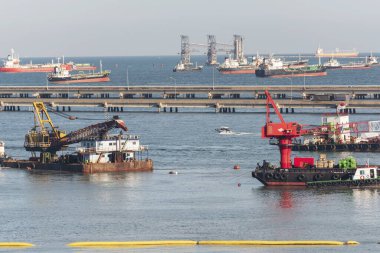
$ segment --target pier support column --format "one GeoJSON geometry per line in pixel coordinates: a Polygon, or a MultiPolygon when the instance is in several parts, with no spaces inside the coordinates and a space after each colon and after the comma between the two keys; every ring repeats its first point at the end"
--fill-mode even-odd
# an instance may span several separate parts
{"type": "Polygon", "coordinates": [[[170,107],[170,111],[172,114],[173,110],[172,107],[170,107]]]}
{"type": "Polygon", "coordinates": [[[232,107],[232,112],[235,113],[236,112],[234,107],[233,109],[232,107]]]}
{"type": "Polygon", "coordinates": [[[295,111],[294,108],[291,108],[291,112],[293,115],[295,111]]]}
{"type": "Polygon", "coordinates": [[[280,108],[280,112],[282,115],[283,111],[283,108],[280,108]]]}
{"type": "Polygon", "coordinates": [[[63,106],[62,109],[62,111],[65,111],[65,106],[63,106]]]}
{"type": "Polygon", "coordinates": [[[166,107],[163,108],[163,109],[165,113],[167,112],[166,107]]]}
{"type": "Polygon", "coordinates": [[[175,107],[175,112],[178,113],[178,107],[175,107]]]}
{"type": "Polygon", "coordinates": [[[357,109],[353,108],[353,114],[356,114],[356,110],[357,109]]]}
{"type": "Polygon", "coordinates": [[[20,111],[20,106],[17,106],[17,110],[20,111]]]}
{"type": "Polygon", "coordinates": [[[286,110],[286,114],[290,113],[289,112],[287,107],[286,110]]]}

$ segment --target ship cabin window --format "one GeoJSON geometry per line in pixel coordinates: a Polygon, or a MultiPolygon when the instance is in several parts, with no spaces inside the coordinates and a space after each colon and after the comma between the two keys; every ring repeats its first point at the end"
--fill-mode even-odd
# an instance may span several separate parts
{"type": "Polygon", "coordinates": [[[360,170],[360,175],[364,175],[365,174],[364,170],[360,170]]]}

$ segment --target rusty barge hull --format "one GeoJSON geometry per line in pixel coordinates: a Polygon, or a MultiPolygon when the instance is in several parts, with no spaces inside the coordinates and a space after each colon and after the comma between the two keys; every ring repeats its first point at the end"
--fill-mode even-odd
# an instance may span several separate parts
{"type": "Polygon", "coordinates": [[[138,160],[125,162],[111,163],[72,163],[68,164],[62,163],[42,163],[33,161],[25,160],[5,160],[2,162],[2,166],[5,167],[25,169],[32,170],[57,171],[78,172],[86,174],[98,173],[107,172],[128,172],[153,171],[153,161],[149,159],[145,160],[138,160]]]}

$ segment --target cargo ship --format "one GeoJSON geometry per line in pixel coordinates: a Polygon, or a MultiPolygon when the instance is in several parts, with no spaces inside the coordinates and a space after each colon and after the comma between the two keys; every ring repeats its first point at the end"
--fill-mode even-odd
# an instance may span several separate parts
{"type": "MultiPolygon", "coordinates": [[[[148,156],[148,148],[140,145],[139,136],[122,134],[129,130],[124,122],[116,116],[110,120],[92,125],[67,133],[55,127],[48,112],[48,108],[41,102],[33,102],[35,118],[35,125],[25,136],[24,149],[32,153],[32,157],[27,160],[21,160],[10,158],[3,159],[2,166],[13,168],[19,168],[31,170],[49,170],[88,173],[106,172],[147,171],[153,170],[153,162],[148,156]],[[81,143],[74,153],[68,153],[58,156],[57,153],[63,151],[71,144],[81,143]],[[120,129],[120,133],[115,135],[108,132],[114,129],[120,129]],[[39,152],[39,156],[35,155],[39,152]]],[[[67,116],[53,111],[51,107],[49,111],[67,118],[67,116]]],[[[70,117],[73,121],[77,117],[70,117]]]]}
{"type": "Polygon", "coordinates": [[[87,63],[79,64],[75,64],[72,62],[64,63],[64,58],[62,63],[58,63],[60,62],[54,63],[52,60],[52,63],[38,64],[26,64],[22,65],[19,57],[15,55],[14,51],[15,50],[11,49],[11,54],[7,56],[6,60],[3,60],[3,64],[0,67],[0,72],[15,73],[48,73],[53,71],[56,66],[69,71],[74,70],[95,70],[97,66],[93,66],[87,63]]]}
{"type": "Polygon", "coordinates": [[[348,157],[340,160],[337,164],[332,160],[327,160],[326,154],[321,154],[319,158],[315,163],[315,157],[295,157],[292,162],[291,156],[293,139],[300,136],[304,131],[303,126],[296,122],[285,122],[276,104],[270,95],[268,91],[264,91],[267,97],[266,106],[266,123],[262,130],[262,138],[270,138],[278,143],[280,154],[280,166],[275,166],[264,160],[261,166],[258,162],[256,169],[252,173],[252,177],[255,178],[264,185],[278,187],[290,186],[313,187],[380,187],[380,170],[378,166],[372,166],[368,164],[362,166],[358,165],[354,158],[348,157]],[[280,121],[279,123],[273,122],[270,118],[270,108],[273,108],[280,121]]]}
{"type": "Polygon", "coordinates": [[[279,59],[275,59],[269,58],[271,59],[264,59],[264,61],[258,68],[255,73],[257,77],[265,77],[280,78],[284,77],[315,76],[323,76],[327,75],[325,67],[318,65],[312,65],[303,67],[291,68],[284,66],[283,62],[279,59]]]}
{"type": "Polygon", "coordinates": [[[110,71],[103,71],[95,73],[96,72],[88,73],[80,72],[77,74],[72,74],[67,70],[60,67],[55,67],[53,72],[49,74],[47,78],[50,83],[61,84],[83,83],[109,82],[110,81],[109,74],[110,76],[110,71]]]}
{"type": "Polygon", "coordinates": [[[73,64],[69,63],[70,64],[58,63],[53,63],[55,62],[44,64],[34,64],[30,63],[30,64],[21,65],[19,57],[14,54],[14,50],[12,48],[11,50],[11,54],[7,56],[7,59],[3,61],[3,65],[0,68],[0,72],[16,73],[20,73],[43,72],[52,72],[55,67],[60,67],[67,70],[72,70],[73,68],[73,64]]]}
{"type": "Polygon", "coordinates": [[[359,54],[359,52],[354,49],[352,50],[341,50],[337,48],[335,51],[329,52],[325,52],[323,48],[318,47],[318,48],[315,55],[317,57],[327,57],[342,58],[357,57],[359,54]]]}
{"type": "Polygon", "coordinates": [[[346,64],[341,64],[341,68],[344,69],[366,69],[370,68],[370,65],[368,63],[362,62],[350,62],[346,64]]]}

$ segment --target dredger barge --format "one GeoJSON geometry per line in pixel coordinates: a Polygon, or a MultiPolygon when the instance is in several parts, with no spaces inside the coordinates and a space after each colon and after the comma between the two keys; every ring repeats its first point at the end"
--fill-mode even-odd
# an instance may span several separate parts
{"type": "MultiPolygon", "coordinates": [[[[89,126],[66,134],[53,125],[47,109],[42,102],[34,102],[35,126],[26,134],[24,146],[26,150],[32,152],[32,156],[27,160],[17,160],[10,158],[4,158],[2,162],[2,167],[21,168],[31,170],[48,170],[78,172],[86,173],[109,172],[134,171],[149,171],[153,170],[153,161],[146,156],[148,151],[147,147],[140,145],[139,137],[135,135],[130,135],[122,134],[122,131],[127,131],[128,129],[124,122],[117,117],[107,121],[89,126]],[[81,143],[74,153],[68,153],[58,157],[57,152],[66,149],[70,144],[81,143]],[[114,128],[121,129],[120,134],[112,135],[107,133],[114,128]],[[35,154],[39,151],[39,157],[35,154]]],[[[71,120],[76,118],[70,115],[71,120]]]]}
{"type": "Polygon", "coordinates": [[[270,138],[277,141],[276,142],[279,147],[281,159],[279,167],[272,165],[264,160],[263,165],[257,164],[256,169],[252,172],[252,176],[266,186],[286,186],[321,187],[339,186],[348,187],[380,187],[380,171],[378,166],[372,166],[368,164],[361,166],[357,164],[355,159],[350,157],[343,159],[337,164],[333,161],[326,160],[326,156],[322,155],[316,163],[313,157],[297,157],[291,160],[292,142],[293,139],[302,135],[304,131],[301,125],[296,122],[285,122],[270,94],[266,90],[267,99],[266,120],[266,124],[262,129],[262,138],[270,138]],[[272,106],[281,122],[276,124],[270,120],[270,106],[272,106]]]}

